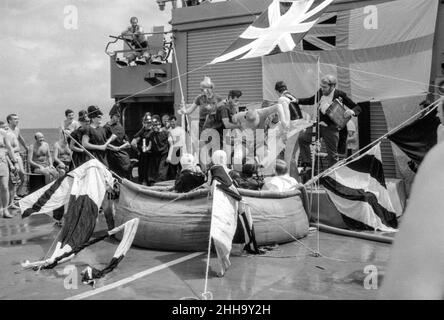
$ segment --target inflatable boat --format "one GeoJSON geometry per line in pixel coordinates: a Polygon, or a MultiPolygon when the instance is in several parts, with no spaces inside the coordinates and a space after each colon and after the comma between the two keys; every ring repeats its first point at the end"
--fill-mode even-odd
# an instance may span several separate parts
{"type": "MultiPolygon", "coordinates": [[[[200,189],[187,193],[178,193],[167,191],[168,186],[152,187],[142,186],[126,180],[121,183],[119,200],[115,203],[115,223],[119,225],[136,217],[140,219],[139,227],[133,243],[137,246],[152,249],[174,251],[206,251],[208,244],[211,216],[211,202],[208,189],[200,189]]],[[[290,242],[306,236],[309,230],[308,199],[304,188],[282,193],[266,191],[256,191],[239,189],[244,201],[251,211],[258,245],[270,245],[290,242]]]]}

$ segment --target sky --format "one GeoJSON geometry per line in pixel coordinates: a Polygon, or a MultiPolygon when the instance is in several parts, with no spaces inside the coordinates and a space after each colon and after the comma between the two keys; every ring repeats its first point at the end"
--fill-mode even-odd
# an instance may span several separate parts
{"type": "Polygon", "coordinates": [[[0,120],[5,120],[7,114],[16,113],[20,116],[20,128],[57,128],[64,118],[64,111],[69,108],[77,112],[92,104],[97,105],[106,112],[111,108],[113,101],[110,96],[110,60],[104,51],[110,35],[120,34],[129,24],[130,16],[137,16],[140,24],[147,32],[151,31],[153,26],[165,26],[165,30],[172,29],[168,23],[171,18],[171,4],[167,3],[165,11],[160,11],[155,0],[0,0],[0,7],[0,100],[0,120]],[[78,15],[77,25],[73,17],[76,10],[78,15]]]}

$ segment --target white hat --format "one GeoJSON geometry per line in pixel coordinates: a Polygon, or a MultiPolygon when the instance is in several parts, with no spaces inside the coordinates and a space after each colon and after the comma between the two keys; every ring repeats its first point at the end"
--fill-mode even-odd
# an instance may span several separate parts
{"type": "Polygon", "coordinates": [[[194,156],[190,154],[184,153],[180,159],[180,163],[182,167],[182,169],[187,169],[193,166],[194,166],[194,156]]]}
{"type": "Polygon", "coordinates": [[[214,152],[212,156],[212,161],[214,165],[223,165],[223,166],[227,165],[227,156],[225,151],[221,150],[218,150],[214,152]]]}
{"type": "Polygon", "coordinates": [[[214,85],[210,78],[211,77],[205,76],[203,81],[200,83],[200,87],[203,89],[204,88],[214,88],[214,85]]]}

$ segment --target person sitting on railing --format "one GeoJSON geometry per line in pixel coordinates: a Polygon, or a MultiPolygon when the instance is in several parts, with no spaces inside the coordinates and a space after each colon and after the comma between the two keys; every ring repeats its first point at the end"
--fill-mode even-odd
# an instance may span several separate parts
{"type": "Polygon", "coordinates": [[[60,132],[60,137],[58,141],[54,143],[54,163],[60,176],[64,176],[68,172],[71,170],[72,162],[72,152],[70,148],[66,138],[63,132],[60,132]]]}
{"type": "Polygon", "coordinates": [[[40,132],[35,133],[35,140],[36,142],[29,147],[29,151],[28,160],[31,166],[32,173],[41,174],[45,177],[45,183],[47,184],[54,180],[58,178],[58,171],[54,168],[51,154],[49,144],[45,140],[44,135],[40,132]]]}
{"type": "Polygon", "coordinates": [[[149,58],[149,54],[147,50],[148,48],[148,43],[147,38],[142,27],[138,23],[138,17],[131,17],[130,21],[131,25],[127,29],[122,32],[122,35],[134,49],[137,49],[138,51],[131,53],[127,55],[128,64],[134,61],[138,58],[144,59],[146,64],[149,58]]]}
{"type": "Polygon", "coordinates": [[[183,193],[188,192],[197,188],[205,183],[205,174],[201,170],[199,166],[195,164],[194,156],[190,154],[184,154],[180,160],[180,164],[182,169],[180,173],[175,181],[174,189],[176,192],[183,193]]]}
{"type": "Polygon", "coordinates": [[[299,184],[296,179],[290,176],[288,172],[289,171],[286,162],[280,159],[277,159],[275,168],[276,176],[265,179],[265,182],[262,190],[268,190],[272,191],[283,192],[296,189],[299,184]]]}

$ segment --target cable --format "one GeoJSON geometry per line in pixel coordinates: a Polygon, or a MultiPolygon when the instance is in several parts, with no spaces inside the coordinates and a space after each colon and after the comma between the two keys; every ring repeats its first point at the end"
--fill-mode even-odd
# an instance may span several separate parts
{"type": "MultiPolygon", "coordinates": [[[[412,116],[382,136],[357,151],[348,157],[338,162],[334,165],[321,173],[309,181],[304,184],[306,186],[316,182],[321,178],[332,173],[337,170],[347,165],[349,160],[352,160],[355,156],[360,154],[364,150],[368,148],[369,149],[378,143],[389,135],[394,133],[399,130],[408,123],[419,115],[424,112],[424,110],[420,110],[412,116]]],[[[433,111],[433,110],[439,106],[439,104],[443,98],[440,98],[432,103],[429,107],[430,108],[429,112],[433,111]]]]}

